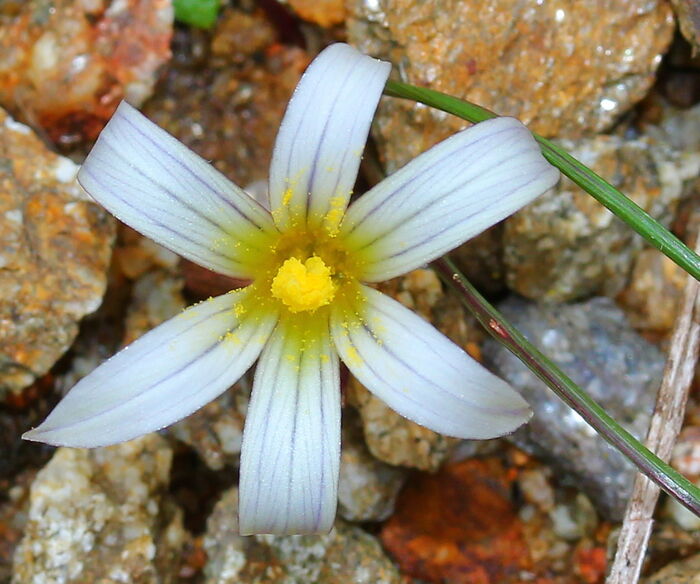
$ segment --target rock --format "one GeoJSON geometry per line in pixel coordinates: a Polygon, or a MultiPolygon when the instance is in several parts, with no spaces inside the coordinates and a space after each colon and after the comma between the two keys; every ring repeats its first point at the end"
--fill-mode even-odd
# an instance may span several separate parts
{"type": "MultiPolygon", "coordinates": [[[[364,51],[395,63],[401,80],[469,99],[502,115],[514,115],[542,135],[574,138],[609,128],[626,110],[644,97],[654,81],[654,73],[673,35],[673,18],[668,4],[657,0],[633,0],[555,3],[536,0],[427,0],[354,0],[349,6],[348,41],[364,51]]],[[[464,121],[406,100],[387,100],[380,109],[376,134],[390,172],[439,141],[466,125],[464,121]]]]}
{"type": "Polygon", "coordinates": [[[126,328],[124,344],[131,343],[143,334],[182,311],[187,304],[182,294],[182,290],[184,282],[180,276],[172,274],[165,270],[159,270],[146,273],[135,282],[132,291],[132,299],[129,307],[125,324],[126,328]]]}
{"type": "Polygon", "coordinates": [[[346,12],[343,0],[285,0],[297,14],[303,19],[317,24],[323,27],[329,27],[335,25],[340,24],[345,20],[346,12]]]}
{"type": "Polygon", "coordinates": [[[519,474],[518,481],[518,485],[527,503],[535,505],[541,510],[548,513],[554,510],[556,502],[554,489],[551,483],[551,472],[547,472],[547,469],[533,468],[535,469],[525,469],[519,474]]]}
{"type": "Polygon", "coordinates": [[[676,14],[682,34],[690,42],[693,47],[694,52],[697,52],[700,47],[700,7],[696,1],[692,0],[670,0],[676,14]]]}
{"type": "Polygon", "coordinates": [[[37,129],[45,131],[55,143],[67,147],[95,138],[123,98],[138,107],[151,94],[158,69],[170,56],[169,45],[172,33],[173,10],[170,0],[28,0],[19,3],[9,2],[0,7],[0,104],[37,129]]]}
{"type": "MultiPolygon", "coordinates": [[[[498,307],[505,317],[620,423],[638,438],[645,436],[664,366],[664,359],[657,348],[640,337],[630,326],[623,312],[607,298],[596,298],[580,304],[553,306],[532,303],[510,297],[498,307]]],[[[515,443],[550,462],[562,478],[581,488],[604,515],[614,520],[621,519],[632,485],[635,469],[624,457],[593,431],[583,419],[560,400],[514,356],[504,347],[490,339],[484,346],[484,356],[499,375],[513,385],[533,407],[535,415],[529,423],[511,436],[515,443]]]]}
{"type": "Polygon", "coordinates": [[[345,415],[343,420],[342,437],[342,445],[338,494],[339,503],[338,514],[348,521],[382,521],[392,514],[396,497],[406,478],[406,471],[386,464],[372,457],[364,441],[361,428],[356,416],[345,415]]]}
{"type": "Polygon", "coordinates": [[[665,500],[664,509],[665,514],[671,518],[678,526],[687,531],[695,531],[700,530],[700,518],[694,513],[679,503],[675,499],[669,498],[665,500]]]}
{"type": "Polygon", "coordinates": [[[238,467],[242,442],[244,425],[252,384],[251,375],[246,375],[219,397],[192,414],[167,429],[168,434],[192,447],[211,470],[221,470],[226,466],[238,467]]]}
{"type": "Polygon", "coordinates": [[[572,501],[561,502],[554,507],[549,514],[553,527],[554,532],[562,539],[569,541],[576,541],[593,532],[596,527],[598,522],[596,512],[588,498],[580,492],[572,501]]]}
{"type": "Polygon", "coordinates": [[[278,44],[274,29],[261,12],[248,13],[228,7],[221,12],[214,34],[210,37],[191,30],[177,31],[174,41],[174,57],[157,87],[155,96],[145,105],[144,114],[212,163],[236,183],[244,187],[255,181],[267,179],[272,148],[286,104],[310,58],[300,49],[278,44]]]}
{"type": "Polygon", "coordinates": [[[700,554],[696,554],[687,558],[673,562],[647,578],[643,579],[643,584],[700,584],[700,554]]]}
{"type": "Polygon", "coordinates": [[[165,494],[172,460],[172,452],[165,441],[157,435],[151,434],[136,440],[115,446],[91,450],[60,448],[46,467],[40,471],[31,488],[28,521],[25,534],[15,553],[13,584],[36,582],[63,584],[93,582],[166,583],[175,581],[180,553],[187,537],[182,524],[182,513],[172,505],[165,494]]]}
{"type": "Polygon", "coordinates": [[[26,510],[30,484],[37,471],[31,470],[18,473],[13,479],[12,486],[9,486],[9,482],[0,478],[0,520],[0,582],[9,584],[12,574],[12,559],[17,545],[20,541],[26,525],[26,510]]]}
{"type": "MultiPolygon", "coordinates": [[[[681,432],[674,447],[671,459],[671,465],[693,482],[700,485],[700,426],[694,425],[687,425],[681,432]]],[[[665,502],[664,509],[667,515],[671,517],[676,524],[688,531],[700,530],[700,518],[670,497],[665,502]]]]}
{"type": "MultiPolygon", "coordinates": [[[[436,470],[449,455],[453,447],[459,442],[455,439],[443,436],[410,421],[396,413],[368,391],[360,382],[350,376],[346,394],[348,402],[359,411],[363,424],[365,440],[370,451],[375,458],[395,466],[404,466],[426,470],[436,470]]],[[[445,294],[435,273],[430,270],[420,269],[378,285],[378,289],[417,312],[460,346],[473,353],[478,353],[478,345],[473,341],[476,337],[469,320],[458,300],[445,294]]]]}
{"type": "Polygon", "coordinates": [[[505,267],[503,257],[503,223],[499,223],[450,252],[450,258],[455,262],[462,273],[481,291],[490,295],[496,295],[505,291],[505,267]]]}
{"type": "Polygon", "coordinates": [[[114,261],[120,276],[132,281],[136,280],[150,271],[159,270],[172,274],[178,274],[180,258],[177,254],[159,245],[152,240],[145,237],[129,227],[119,223],[118,240],[114,250],[114,261]]]}
{"type": "MultiPolygon", "coordinates": [[[[567,178],[563,178],[559,186],[545,194],[505,221],[504,254],[506,269],[506,282],[511,289],[528,298],[545,301],[560,302],[584,298],[596,294],[615,296],[625,285],[635,258],[644,245],[642,238],[605,208],[567,178]]],[[[647,138],[629,140],[615,136],[599,136],[577,142],[563,142],[562,146],[602,176],[606,177],[646,211],[668,227],[682,193],[683,179],[694,177],[700,169],[700,157],[684,157],[664,144],[647,138]]]]}
{"type": "Polygon", "coordinates": [[[624,307],[632,325],[638,330],[665,336],[670,333],[676,319],[687,277],[685,271],[666,256],[655,249],[644,249],[638,255],[633,268],[628,285],[616,299],[624,307]]]}
{"type": "Polygon", "coordinates": [[[472,460],[447,465],[435,475],[418,475],[406,485],[399,498],[396,513],[382,526],[381,541],[397,562],[405,575],[431,582],[451,582],[466,584],[471,582],[508,584],[521,582],[521,574],[533,567],[529,548],[525,538],[522,522],[518,519],[515,507],[510,497],[513,474],[509,475],[497,458],[472,460]]]}
{"type": "Polygon", "coordinates": [[[51,153],[29,129],[0,111],[0,229],[0,401],[9,392],[17,392],[45,373],[69,347],[77,335],[79,319],[97,309],[104,294],[114,232],[114,220],[101,208],[86,197],[75,181],[77,166],[69,160],[51,153]]]}
{"type": "Polygon", "coordinates": [[[672,148],[686,157],[695,158],[700,150],[700,105],[688,108],[682,108],[672,105],[663,99],[657,97],[652,101],[654,108],[655,114],[650,123],[643,123],[642,132],[658,142],[664,142],[672,148]]]}
{"type": "Polygon", "coordinates": [[[358,584],[397,584],[401,581],[397,570],[383,552],[378,542],[370,535],[339,520],[329,534],[317,536],[272,536],[268,535],[245,537],[238,536],[237,508],[238,504],[238,490],[234,488],[226,492],[215,508],[208,521],[204,544],[209,560],[205,568],[205,584],[345,584],[350,582],[358,584]]]}

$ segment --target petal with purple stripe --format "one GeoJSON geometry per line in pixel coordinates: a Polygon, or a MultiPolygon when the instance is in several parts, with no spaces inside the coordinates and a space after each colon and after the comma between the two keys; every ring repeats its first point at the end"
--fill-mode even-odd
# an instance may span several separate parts
{"type": "Polygon", "coordinates": [[[344,305],[334,306],[331,318],[331,333],[338,353],[355,377],[373,393],[401,415],[436,432],[461,438],[487,439],[510,433],[529,419],[531,412],[526,402],[506,383],[488,371],[419,316],[387,296],[371,288],[363,287],[364,301],[356,306],[344,305]]]}
{"type": "Polygon", "coordinates": [[[291,227],[301,220],[307,220],[312,227],[323,223],[332,233],[337,229],[352,191],[372,119],[391,67],[389,63],[383,62],[362,54],[346,44],[338,43],[330,46],[317,56],[301,79],[288,106],[276,140],[270,171],[270,195],[271,207],[276,224],[281,228],[291,227]]]}
{"type": "Polygon", "coordinates": [[[261,356],[256,371],[252,396],[246,419],[241,457],[239,519],[241,535],[259,533],[282,534],[307,534],[328,532],[333,524],[336,509],[340,451],[340,388],[338,358],[331,344],[327,319],[307,326],[281,321],[261,356]]]}
{"type": "Polygon", "coordinates": [[[24,435],[25,439],[63,446],[94,447],[118,443],[164,427],[190,414],[222,393],[248,369],[259,355],[276,322],[276,314],[255,310],[242,310],[248,291],[244,290],[217,297],[193,306],[149,332],[108,360],[73,387],[42,424],[24,435]]]}
{"type": "Polygon", "coordinates": [[[382,281],[410,271],[440,256],[516,211],[553,186],[559,178],[559,172],[544,159],[536,142],[527,128],[513,118],[496,118],[476,125],[455,135],[435,146],[380,183],[350,206],[340,230],[348,248],[360,258],[365,266],[360,278],[366,281],[382,281]]]}
{"type": "Polygon", "coordinates": [[[271,237],[276,231],[269,212],[205,161],[125,102],[121,103],[78,173],[78,181],[92,197],[122,221],[164,246],[205,267],[233,277],[250,278],[257,254],[269,247],[271,237]]]}

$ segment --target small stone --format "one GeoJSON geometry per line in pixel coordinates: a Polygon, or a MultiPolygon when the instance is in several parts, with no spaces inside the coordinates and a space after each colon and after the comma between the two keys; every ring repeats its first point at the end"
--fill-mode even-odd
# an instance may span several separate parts
{"type": "Polygon", "coordinates": [[[670,332],[675,323],[687,277],[685,271],[662,253],[654,249],[645,249],[640,252],[634,264],[629,283],[616,299],[625,308],[631,323],[638,330],[651,332],[664,336],[670,332]]]}
{"type": "Polygon", "coordinates": [[[55,143],[67,147],[95,139],[122,99],[138,107],[151,94],[159,67],[170,57],[169,45],[172,33],[173,11],[171,0],[25,0],[15,12],[5,4],[0,9],[0,104],[39,130],[45,130],[55,143]]]}
{"type": "Polygon", "coordinates": [[[221,470],[226,466],[238,467],[245,420],[252,383],[249,375],[242,378],[219,397],[192,414],[167,429],[168,434],[192,447],[211,470],[221,470]]]}
{"type": "MultiPolygon", "coordinates": [[[[362,384],[351,376],[347,382],[347,402],[358,410],[362,420],[367,447],[375,458],[394,466],[404,466],[426,470],[435,470],[444,462],[458,441],[438,434],[401,416],[368,391],[362,384]]],[[[433,271],[420,268],[401,277],[379,284],[377,288],[418,313],[456,343],[466,349],[473,346],[469,320],[462,307],[456,299],[445,294],[439,280],[433,271]]]]}
{"type": "Polygon", "coordinates": [[[135,280],[152,270],[160,269],[172,274],[177,274],[180,257],[173,252],[161,246],[150,239],[143,236],[129,227],[120,223],[118,233],[118,241],[114,251],[113,260],[122,276],[130,280],[135,280]]]}
{"type": "Polygon", "coordinates": [[[664,509],[665,513],[679,526],[686,531],[691,531],[700,530],[700,517],[675,500],[675,499],[670,498],[665,501],[664,509]]]}
{"type": "Polygon", "coordinates": [[[590,501],[583,493],[578,493],[574,499],[557,504],[549,513],[552,523],[554,531],[559,537],[567,541],[576,541],[592,533],[598,523],[596,513],[590,501]]]}
{"type": "MultiPolygon", "coordinates": [[[[504,254],[506,269],[506,282],[511,289],[528,298],[552,302],[570,301],[597,294],[615,296],[626,284],[634,260],[644,245],[642,238],[584,191],[564,177],[558,187],[546,193],[505,221],[504,254]]],[[[700,168],[700,157],[685,157],[663,143],[647,138],[629,140],[615,136],[598,136],[574,142],[562,142],[563,146],[582,162],[609,180],[665,226],[669,225],[683,191],[683,180],[696,176],[700,168]]]]}
{"type": "Polygon", "coordinates": [[[549,512],[553,510],[555,505],[555,493],[553,488],[550,483],[550,479],[544,469],[536,468],[523,470],[520,474],[518,480],[518,484],[527,502],[535,505],[542,511],[549,512]]]}
{"type": "Polygon", "coordinates": [[[204,571],[206,584],[322,584],[397,584],[401,582],[399,574],[375,538],[356,527],[351,527],[339,519],[329,534],[308,536],[278,536],[264,535],[245,537],[238,535],[238,490],[234,488],[226,492],[217,504],[207,523],[207,531],[204,538],[204,547],[209,559],[204,571]]]}
{"type": "Polygon", "coordinates": [[[317,24],[322,27],[328,27],[342,23],[345,19],[346,13],[344,0],[285,0],[299,16],[303,19],[317,24]]]}
{"type": "Polygon", "coordinates": [[[370,453],[364,441],[359,421],[354,416],[346,415],[343,420],[342,437],[342,445],[338,494],[339,503],[338,514],[348,521],[383,521],[393,513],[396,497],[406,478],[406,470],[385,464],[374,458],[370,453]]]}
{"type": "Polygon", "coordinates": [[[127,313],[125,325],[126,329],[125,333],[124,344],[129,344],[145,333],[179,313],[185,308],[187,303],[183,297],[182,292],[184,282],[182,278],[165,270],[158,270],[146,273],[137,280],[132,289],[132,298],[127,313]]]}
{"type": "Polygon", "coordinates": [[[77,334],[80,319],[98,308],[104,294],[114,232],[114,220],[99,206],[86,197],[75,180],[78,167],[72,162],[49,151],[29,128],[17,123],[0,110],[0,221],[0,402],[8,392],[16,393],[46,373],[70,346],[77,334]]]}
{"type": "MultiPolygon", "coordinates": [[[[623,312],[608,299],[599,297],[580,304],[552,306],[511,298],[498,306],[504,316],[622,425],[639,439],[645,436],[664,366],[664,359],[658,349],[638,335],[630,326],[623,312]]],[[[484,356],[498,373],[523,395],[536,413],[531,421],[510,437],[519,446],[547,460],[563,478],[584,491],[604,515],[614,520],[622,518],[636,471],[623,455],[609,445],[575,412],[560,400],[514,356],[502,345],[490,340],[484,344],[484,356]]]]}
{"type": "Polygon", "coordinates": [[[13,584],[40,582],[63,584],[94,582],[123,582],[151,584],[175,582],[178,568],[178,559],[187,536],[182,524],[182,514],[165,495],[173,455],[165,440],[153,434],[120,445],[92,450],[63,448],[58,449],[52,460],[39,472],[31,488],[28,518],[25,534],[15,553],[13,584]]]}
{"type": "MultiPolygon", "coordinates": [[[[609,128],[626,111],[645,96],[654,81],[654,74],[672,37],[674,25],[669,4],[658,0],[621,0],[603,5],[596,2],[543,2],[539,0],[483,0],[467,2],[460,0],[355,0],[349,4],[348,41],[369,54],[395,62],[401,80],[471,100],[502,115],[514,115],[542,135],[574,138],[609,128]]],[[[380,108],[376,131],[381,152],[391,172],[440,140],[465,126],[465,121],[407,100],[385,100],[380,108]]]]}
{"type": "Polygon", "coordinates": [[[691,480],[696,481],[700,481],[700,426],[694,425],[683,428],[677,440],[672,453],[671,465],[681,473],[691,480]]]}
{"type": "Polygon", "coordinates": [[[687,558],[673,562],[669,564],[654,574],[642,580],[642,584],[700,584],[700,554],[696,554],[687,558]]]}

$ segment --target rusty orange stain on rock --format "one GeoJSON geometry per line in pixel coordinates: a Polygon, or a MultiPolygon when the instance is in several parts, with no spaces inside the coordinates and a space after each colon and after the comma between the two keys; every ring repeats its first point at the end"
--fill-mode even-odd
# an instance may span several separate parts
{"type": "Polygon", "coordinates": [[[457,584],[504,584],[520,581],[522,571],[532,570],[533,565],[518,517],[509,495],[513,479],[497,458],[471,460],[448,465],[435,475],[416,475],[400,495],[395,513],[382,529],[381,536],[382,542],[399,564],[405,574],[432,582],[449,582],[457,584]]]}

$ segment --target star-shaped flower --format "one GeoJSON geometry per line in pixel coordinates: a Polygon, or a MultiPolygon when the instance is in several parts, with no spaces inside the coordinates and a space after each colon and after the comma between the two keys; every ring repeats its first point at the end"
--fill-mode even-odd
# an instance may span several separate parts
{"type": "Polygon", "coordinates": [[[242,533],[314,533],[330,530],[335,516],[340,446],[340,358],[366,387],[403,416],[440,433],[463,438],[490,438],[510,432],[529,419],[530,409],[519,395],[413,312],[367,285],[401,275],[436,258],[517,210],[556,183],[559,173],[545,161],[529,131],[515,119],[500,118],[484,122],[439,143],[349,205],[369,127],[391,65],[363,55],[345,44],[334,44],[321,53],[308,68],[290,102],[276,141],[270,170],[268,211],[190,150],[123,102],[79,171],[79,181],[87,192],[122,221],[181,255],[221,274],[253,281],[249,286],[195,305],[138,339],[78,383],[40,426],[23,437],[56,445],[95,447],[125,441],[176,422],[217,397],[258,360],[244,434],[240,472],[240,528],[242,533]]]}

